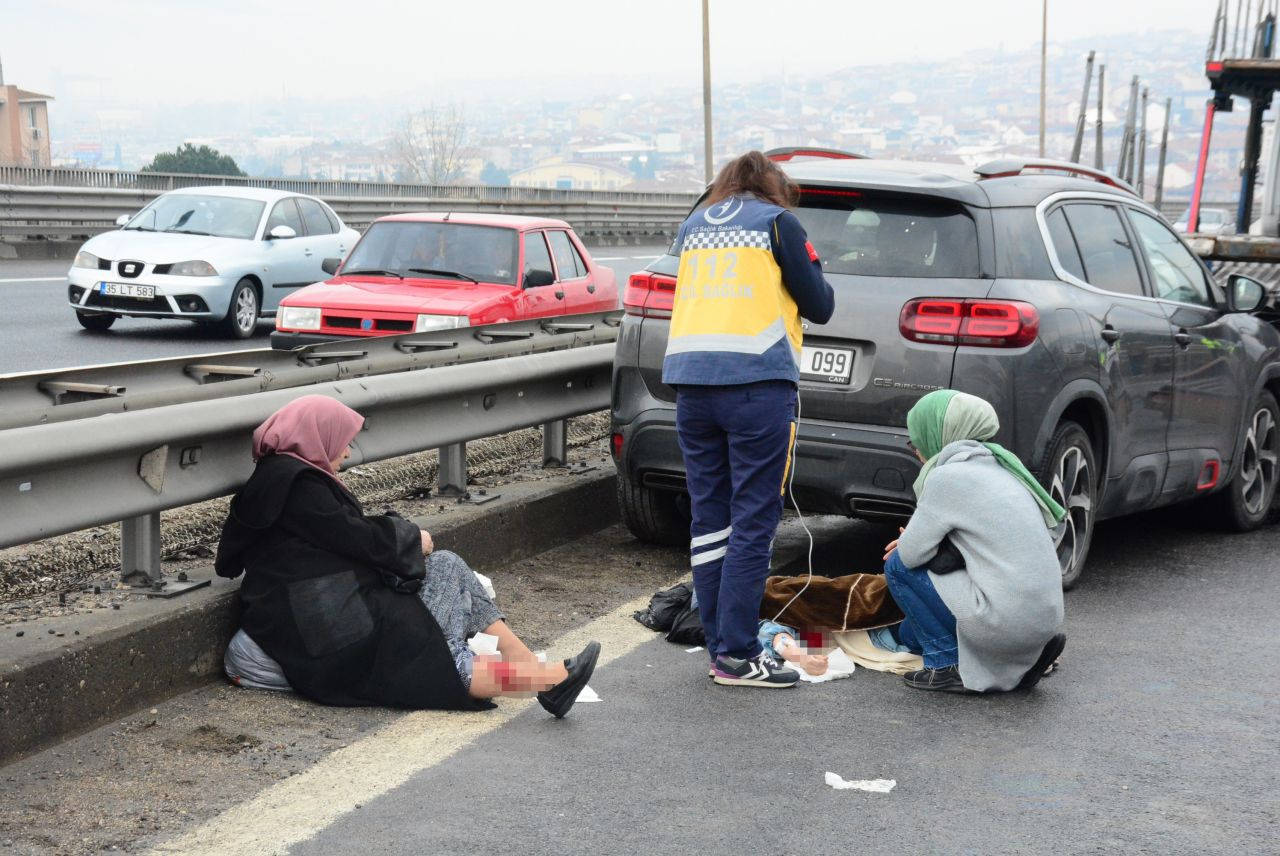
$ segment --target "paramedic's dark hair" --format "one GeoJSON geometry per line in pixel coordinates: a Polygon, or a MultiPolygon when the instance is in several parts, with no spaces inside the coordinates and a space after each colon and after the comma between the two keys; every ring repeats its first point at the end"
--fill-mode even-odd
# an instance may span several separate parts
{"type": "Polygon", "coordinates": [[[704,204],[710,205],[737,194],[750,193],[763,200],[785,208],[793,207],[797,203],[798,189],[777,164],[758,151],[751,151],[731,161],[722,168],[708,191],[704,204]]]}

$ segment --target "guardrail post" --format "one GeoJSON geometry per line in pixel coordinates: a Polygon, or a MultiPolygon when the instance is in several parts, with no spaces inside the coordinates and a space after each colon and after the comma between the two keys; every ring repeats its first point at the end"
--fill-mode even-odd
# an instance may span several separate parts
{"type": "Polygon", "coordinates": [[[121,521],[121,544],[120,548],[122,577],[122,582],[135,587],[159,588],[163,586],[160,568],[161,549],[159,511],[121,521]]]}
{"type": "Polygon", "coordinates": [[[439,463],[435,496],[461,497],[467,495],[466,446],[465,442],[443,447],[438,450],[439,463]]]}
{"type": "Polygon", "coordinates": [[[543,467],[563,467],[567,465],[567,423],[563,419],[543,424],[543,467]]]}

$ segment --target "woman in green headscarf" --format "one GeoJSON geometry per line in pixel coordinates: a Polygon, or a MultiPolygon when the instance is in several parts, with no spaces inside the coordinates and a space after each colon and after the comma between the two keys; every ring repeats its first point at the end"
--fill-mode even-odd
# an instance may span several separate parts
{"type": "Polygon", "coordinates": [[[906,416],[909,439],[923,465],[915,486],[917,509],[899,538],[887,545],[885,572],[890,591],[907,617],[895,633],[903,646],[924,656],[924,669],[904,676],[907,685],[920,689],[955,691],[995,691],[1032,687],[1063,650],[1063,601],[1059,566],[1051,534],[1065,514],[1012,453],[991,441],[1000,427],[993,407],[981,398],[953,390],[937,390],[922,397],[906,416]],[[939,551],[957,550],[964,566],[942,573],[929,570],[931,564],[943,569],[939,551]]]}

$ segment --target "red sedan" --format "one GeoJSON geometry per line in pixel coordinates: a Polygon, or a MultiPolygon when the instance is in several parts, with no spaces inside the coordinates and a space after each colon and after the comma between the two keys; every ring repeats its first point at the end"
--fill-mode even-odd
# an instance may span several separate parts
{"type": "Polygon", "coordinates": [[[618,306],[614,271],[597,265],[567,222],[554,219],[514,215],[471,213],[414,213],[386,216],[373,222],[340,267],[338,259],[325,259],[325,271],[336,274],[331,279],[302,288],[281,301],[271,345],[284,349],[335,339],[430,331],[524,319],[613,310],[618,306]]]}

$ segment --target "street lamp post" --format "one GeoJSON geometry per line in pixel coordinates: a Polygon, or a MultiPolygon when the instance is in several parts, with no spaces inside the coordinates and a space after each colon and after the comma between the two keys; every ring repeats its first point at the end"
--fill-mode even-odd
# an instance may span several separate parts
{"type": "Polygon", "coordinates": [[[1044,158],[1046,149],[1046,77],[1047,55],[1047,16],[1048,0],[1043,0],[1042,7],[1042,39],[1040,81],[1039,132],[1039,157],[1044,158]]]}
{"type": "Polygon", "coordinates": [[[704,130],[704,169],[706,182],[711,183],[713,176],[711,88],[710,77],[709,1],[709,0],[702,0],[703,62],[703,96],[704,130]]]}

